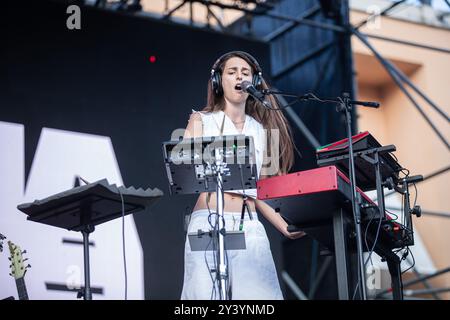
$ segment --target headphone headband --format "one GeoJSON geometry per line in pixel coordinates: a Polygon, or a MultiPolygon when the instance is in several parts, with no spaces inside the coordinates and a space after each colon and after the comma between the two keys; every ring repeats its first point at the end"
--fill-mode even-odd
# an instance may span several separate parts
{"type": "Polygon", "coordinates": [[[250,54],[246,52],[242,51],[232,51],[227,53],[226,53],[219,57],[213,65],[211,73],[212,72],[216,72],[218,67],[225,58],[235,55],[242,55],[248,58],[254,65],[256,69],[256,73],[261,73],[262,75],[262,70],[259,64],[255,58],[250,54]]]}
{"type": "Polygon", "coordinates": [[[262,70],[259,64],[255,58],[250,54],[246,52],[242,51],[232,51],[224,54],[217,59],[213,65],[211,72],[211,82],[213,91],[218,95],[222,95],[223,93],[222,85],[221,80],[221,70],[218,70],[220,64],[226,59],[231,56],[243,56],[250,60],[255,67],[255,71],[253,76],[252,83],[256,88],[260,87],[262,83],[262,70]]]}

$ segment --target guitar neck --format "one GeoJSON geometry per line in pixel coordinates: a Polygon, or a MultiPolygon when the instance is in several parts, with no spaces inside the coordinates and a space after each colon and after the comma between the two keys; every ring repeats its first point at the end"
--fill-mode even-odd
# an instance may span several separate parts
{"type": "Polygon", "coordinates": [[[16,280],[16,285],[18,293],[19,299],[20,300],[29,300],[25,283],[24,277],[21,278],[17,279],[16,280]]]}

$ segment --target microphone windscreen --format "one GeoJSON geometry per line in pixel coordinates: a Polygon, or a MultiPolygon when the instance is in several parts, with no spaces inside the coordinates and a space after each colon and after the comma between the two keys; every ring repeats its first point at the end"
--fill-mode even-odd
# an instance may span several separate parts
{"type": "Polygon", "coordinates": [[[241,86],[242,90],[247,91],[247,89],[253,86],[251,82],[244,80],[246,81],[242,81],[241,84],[241,86]]]}

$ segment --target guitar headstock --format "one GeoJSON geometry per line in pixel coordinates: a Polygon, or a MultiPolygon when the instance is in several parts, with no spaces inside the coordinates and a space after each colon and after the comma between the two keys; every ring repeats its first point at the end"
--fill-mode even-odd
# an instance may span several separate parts
{"type": "Polygon", "coordinates": [[[10,275],[14,277],[16,280],[24,277],[25,273],[26,273],[27,269],[31,267],[32,266],[28,264],[26,267],[23,263],[29,259],[23,259],[23,258],[22,254],[26,253],[26,251],[22,251],[21,248],[10,241],[8,241],[8,245],[10,253],[10,255],[9,259],[11,262],[11,273],[10,275]]]}

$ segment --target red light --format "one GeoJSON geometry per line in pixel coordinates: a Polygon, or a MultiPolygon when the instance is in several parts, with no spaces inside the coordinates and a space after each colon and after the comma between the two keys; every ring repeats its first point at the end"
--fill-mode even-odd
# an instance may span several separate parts
{"type": "Polygon", "coordinates": [[[155,63],[156,61],[156,56],[153,55],[149,57],[150,64],[151,63],[155,63]]]}

